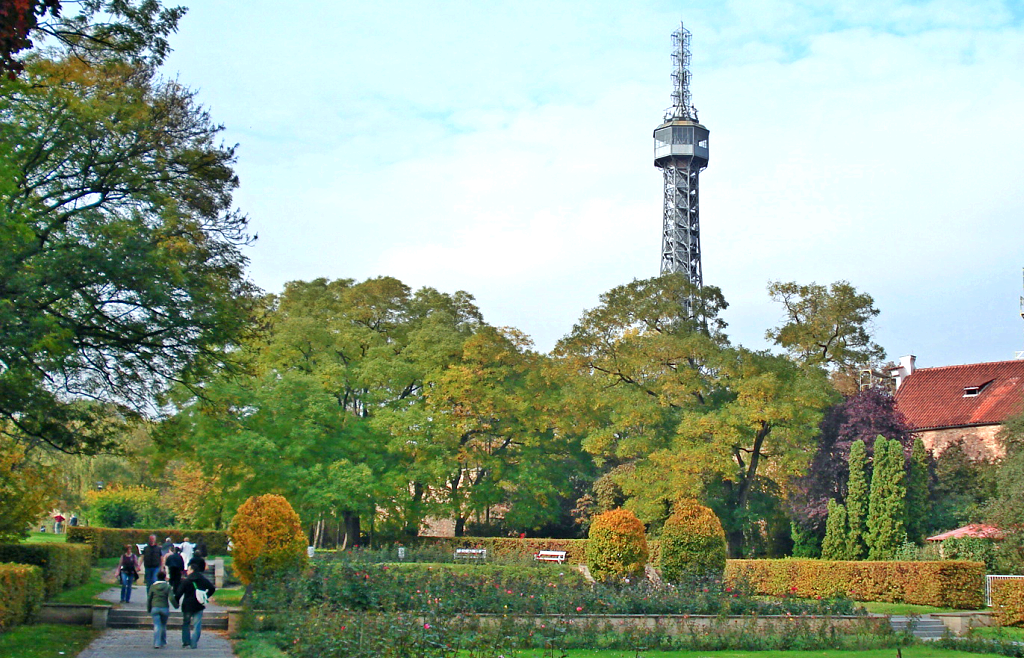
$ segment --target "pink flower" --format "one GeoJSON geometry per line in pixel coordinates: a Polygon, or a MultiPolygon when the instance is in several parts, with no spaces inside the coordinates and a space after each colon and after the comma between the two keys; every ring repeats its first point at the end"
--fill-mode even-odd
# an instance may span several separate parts
{"type": "Polygon", "coordinates": [[[577,612],[581,612],[583,611],[583,607],[581,606],[577,606],[576,610],[577,612]]]}
{"type": "Polygon", "coordinates": [[[423,628],[429,630],[431,627],[429,623],[424,623],[424,624],[423,628]]]}

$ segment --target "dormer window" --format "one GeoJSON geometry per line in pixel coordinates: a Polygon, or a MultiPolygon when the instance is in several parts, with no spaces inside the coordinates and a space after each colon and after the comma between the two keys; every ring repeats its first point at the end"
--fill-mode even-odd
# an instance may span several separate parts
{"type": "Polygon", "coordinates": [[[976,397],[990,384],[992,380],[976,385],[965,386],[963,389],[963,397],[976,397]]]}

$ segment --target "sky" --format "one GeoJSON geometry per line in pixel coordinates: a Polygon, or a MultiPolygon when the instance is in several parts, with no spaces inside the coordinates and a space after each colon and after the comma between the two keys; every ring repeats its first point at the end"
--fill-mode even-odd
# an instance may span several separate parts
{"type": "Polygon", "coordinates": [[[546,352],[607,289],[659,274],[662,213],[661,172],[653,166],[653,132],[671,101],[671,34],[682,21],[692,33],[692,101],[710,132],[710,164],[699,180],[704,282],[721,288],[731,307],[724,313],[731,341],[755,349],[769,348],[764,331],[783,322],[782,310],[765,292],[769,281],[849,282],[876,300],[875,338],[892,360],[915,353],[919,368],[1008,359],[1024,347],[1024,320],[1020,317],[1024,238],[1024,0],[847,1],[697,0],[587,0],[320,2],[181,0],[188,5],[164,72],[196,90],[230,144],[238,143],[239,204],[259,238],[248,251],[251,279],[270,293],[291,280],[393,276],[410,286],[472,293],[489,324],[522,329],[546,352]]]}

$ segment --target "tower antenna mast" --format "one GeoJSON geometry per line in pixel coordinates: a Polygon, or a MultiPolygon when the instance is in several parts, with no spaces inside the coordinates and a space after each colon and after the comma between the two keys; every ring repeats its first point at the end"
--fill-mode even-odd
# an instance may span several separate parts
{"type": "Polygon", "coordinates": [[[672,36],[673,81],[672,107],[667,110],[662,124],[655,129],[655,166],[662,169],[664,190],[661,274],[681,272],[685,274],[690,282],[698,288],[702,286],[702,272],[699,228],[699,174],[708,164],[709,129],[699,123],[696,110],[692,105],[690,89],[690,33],[682,24],[672,36]]]}

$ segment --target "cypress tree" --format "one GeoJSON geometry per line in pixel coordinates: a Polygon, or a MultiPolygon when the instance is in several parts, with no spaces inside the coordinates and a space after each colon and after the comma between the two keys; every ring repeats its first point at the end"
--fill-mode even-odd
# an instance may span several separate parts
{"type": "Polygon", "coordinates": [[[822,545],[822,558],[826,560],[849,560],[848,553],[848,532],[847,511],[845,506],[833,500],[829,500],[825,534],[822,545]]]}
{"type": "Polygon", "coordinates": [[[874,448],[874,459],[867,522],[868,560],[883,560],[892,559],[906,537],[905,527],[906,509],[905,504],[906,492],[903,451],[898,441],[890,441],[880,436],[876,440],[874,448]]]}
{"type": "Polygon", "coordinates": [[[848,559],[855,560],[864,559],[867,553],[865,531],[869,502],[869,488],[866,471],[867,463],[866,446],[862,440],[852,442],[848,461],[849,473],[847,490],[846,507],[849,529],[848,536],[848,547],[846,552],[848,559]]]}
{"type": "Polygon", "coordinates": [[[914,440],[907,478],[906,515],[906,524],[908,539],[913,542],[918,544],[923,541],[925,532],[925,523],[930,511],[928,479],[928,455],[922,440],[918,437],[914,440]]]}

